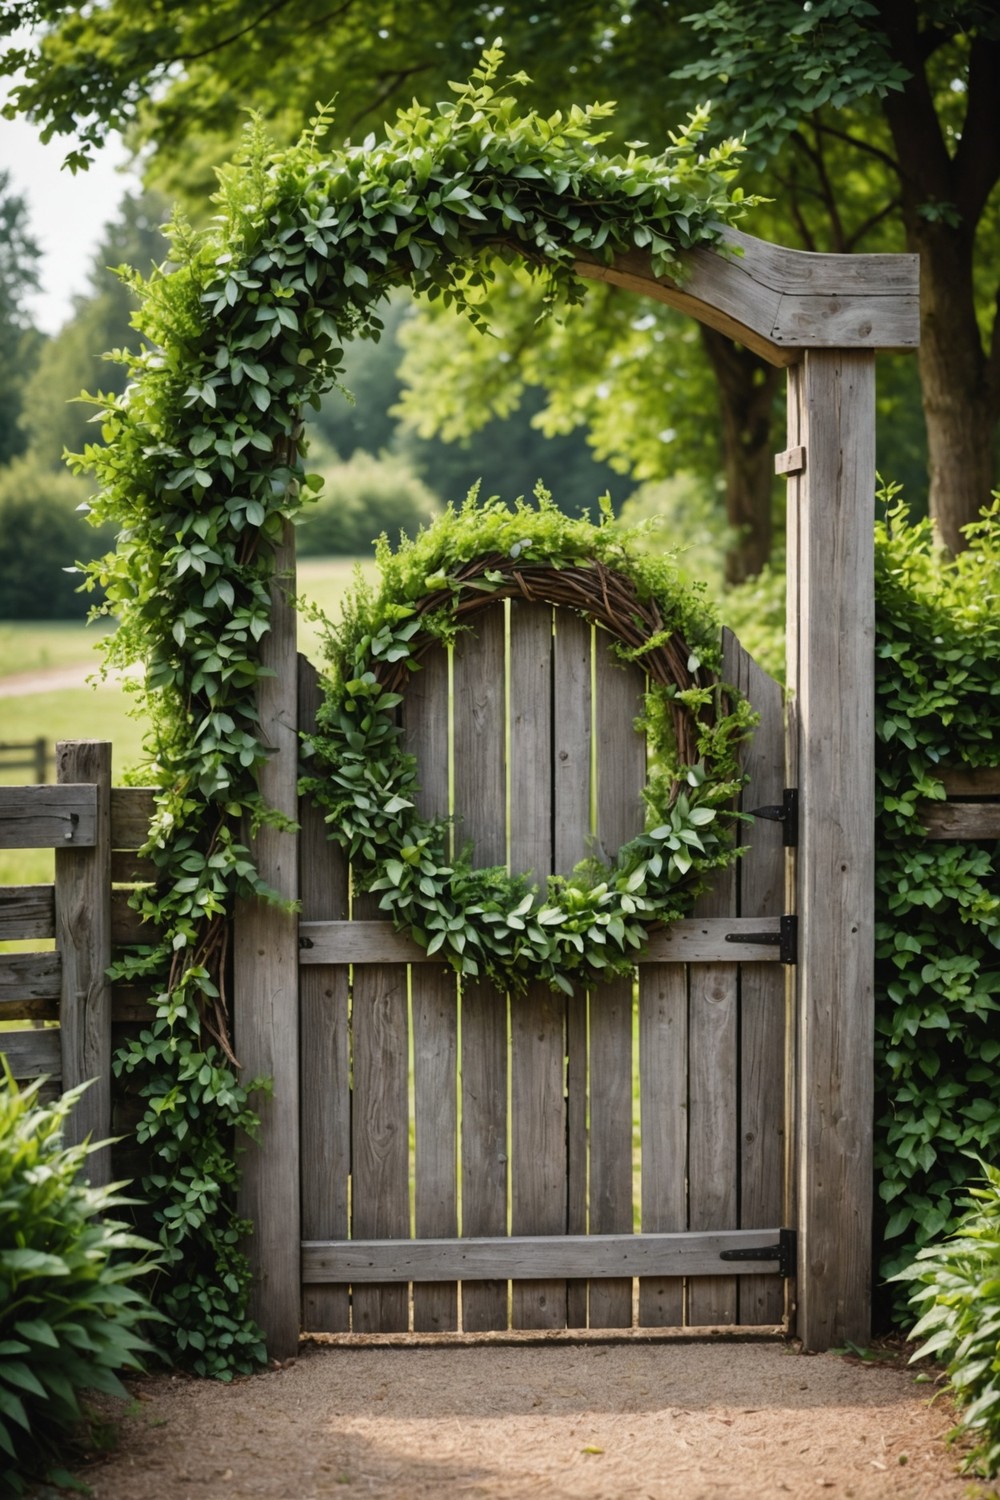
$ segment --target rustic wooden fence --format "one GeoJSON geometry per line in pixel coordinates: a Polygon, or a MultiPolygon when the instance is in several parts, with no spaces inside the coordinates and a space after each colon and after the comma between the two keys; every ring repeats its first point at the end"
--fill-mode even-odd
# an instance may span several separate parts
{"type": "Polygon", "coordinates": [[[44,784],[48,779],[48,773],[53,760],[49,741],[44,737],[38,737],[32,740],[20,742],[0,742],[0,771],[6,772],[20,770],[29,770],[33,772],[35,784],[44,784]]]}
{"type": "MultiPolygon", "coordinates": [[[[56,750],[57,784],[0,787],[0,849],[55,849],[53,884],[0,886],[0,942],[6,945],[44,942],[49,947],[0,952],[0,1048],[17,1080],[27,1081],[45,1075],[50,1093],[93,1079],[76,1107],[68,1127],[69,1139],[106,1140],[113,1132],[111,1058],[116,1036],[145,1017],[145,997],[130,986],[112,984],[106,974],[118,947],[143,941],[142,925],[127,903],[134,884],[149,877],[151,868],[134,853],[147,839],[153,804],[149,790],[111,786],[111,744],[97,741],[60,742],[56,750]]],[[[96,1182],[110,1179],[110,1152],[104,1149],[90,1158],[90,1175],[96,1182]]]]}

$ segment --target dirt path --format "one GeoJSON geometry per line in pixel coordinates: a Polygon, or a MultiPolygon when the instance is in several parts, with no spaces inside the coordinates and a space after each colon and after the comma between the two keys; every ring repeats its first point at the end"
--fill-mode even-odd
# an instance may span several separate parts
{"type": "Polygon", "coordinates": [[[314,1500],[354,1496],[380,1500],[730,1500],[829,1494],[859,1500],[960,1500],[997,1494],[956,1475],[957,1454],[944,1443],[952,1411],[902,1363],[874,1364],[829,1355],[805,1357],[777,1341],[671,1338],[415,1346],[372,1341],[364,1347],[311,1343],[288,1366],[227,1386],[166,1376],[142,1379],[123,1418],[118,1454],[80,1471],[97,1500],[314,1500]]]}
{"type": "MultiPolygon", "coordinates": [[[[0,699],[76,689],[88,686],[99,670],[99,664],[92,663],[40,668],[27,672],[0,677],[0,699]]],[[[112,671],[107,679],[111,682],[119,681],[123,674],[112,671]]],[[[130,668],[128,675],[137,675],[140,668],[130,668]]]]}

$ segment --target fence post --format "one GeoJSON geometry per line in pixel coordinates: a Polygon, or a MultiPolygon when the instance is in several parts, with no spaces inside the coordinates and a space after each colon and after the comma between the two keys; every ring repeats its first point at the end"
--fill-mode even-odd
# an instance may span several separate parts
{"type": "MultiPolygon", "coordinates": [[[[68,1089],[86,1080],[94,1080],[78,1102],[66,1124],[66,1141],[107,1140],[111,1126],[111,987],[107,972],[111,962],[111,864],[110,801],[112,745],[106,741],[69,741],[56,744],[57,781],[61,784],[93,784],[97,787],[95,845],[74,849],[70,833],[64,846],[56,849],[54,887],[56,946],[61,958],[60,1026],[63,1088],[68,1089]]],[[[94,1184],[110,1181],[110,1146],[89,1156],[87,1175],[94,1184]]]]}
{"type": "Polygon", "coordinates": [[[34,743],[35,779],[37,784],[44,784],[47,778],[48,758],[48,741],[43,737],[37,737],[34,743]]]}
{"type": "Polygon", "coordinates": [[[789,447],[805,450],[789,485],[789,684],[794,696],[800,799],[800,840],[796,858],[799,923],[798,1004],[798,1189],[800,1234],[797,1331],[807,1348],[820,1350],[849,1341],[865,1344],[870,1336],[872,1192],[874,873],[874,564],[875,414],[874,353],[867,351],[808,351],[789,373],[789,447]]]}
{"type": "MultiPolygon", "coordinates": [[[[248,900],[237,905],[234,945],[234,999],[236,1048],[245,1080],[264,1075],[273,1081],[273,1096],[262,1101],[260,1139],[247,1144],[243,1159],[239,1212],[254,1224],[247,1250],[255,1278],[249,1311],[265,1332],[269,1355],[283,1360],[297,1351],[300,1322],[300,1203],[298,1009],[298,916],[266,901],[248,900]]],[[[261,662],[275,673],[260,680],[258,704],[261,740],[274,751],[260,768],[259,785],[264,803],[294,821],[297,814],[298,751],[294,533],[288,524],[284,542],[276,551],[270,632],[262,640],[261,662]]],[[[257,869],[264,881],[290,903],[298,897],[297,835],[264,825],[251,842],[257,869]]]]}

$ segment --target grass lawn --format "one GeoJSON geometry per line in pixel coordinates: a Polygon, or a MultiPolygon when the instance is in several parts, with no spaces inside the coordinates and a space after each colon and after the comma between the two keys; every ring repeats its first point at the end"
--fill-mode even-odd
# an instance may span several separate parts
{"type": "Polygon", "coordinates": [[[95,644],[109,627],[109,622],[101,621],[88,625],[83,622],[0,621],[0,677],[80,664],[96,669],[101,661],[95,644]]]}

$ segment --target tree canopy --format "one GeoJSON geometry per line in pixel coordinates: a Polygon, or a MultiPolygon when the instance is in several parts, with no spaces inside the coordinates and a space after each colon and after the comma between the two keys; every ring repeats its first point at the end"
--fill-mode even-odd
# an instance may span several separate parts
{"type": "MultiPolygon", "coordinates": [[[[719,133],[745,130],[759,176],[752,183],[774,200],[752,227],[761,235],[812,250],[918,250],[923,268],[921,387],[929,441],[930,506],[949,545],[961,546],[960,526],[975,518],[995,479],[1000,399],[1000,328],[996,313],[1000,160],[1000,18],[990,0],[702,0],[557,0],[543,7],[515,0],[502,8],[459,0],[389,0],[377,8],[346,0],[331,13],[324,0],[191,0],[183,6],[136,7],[127,0],[24,0],[17,17],[0,17],[0,36],[34,24],[36,40],[8,45],[0,69],[24,71],[9,108],[30,113],[49,133],[80,132],[69,161],[79,167],[110,130],[126,130],[149,150],[151,177],[189,199],[204,196],[213,164],[227,158],[246,105],[259,107],[278,138],[292,139],[320,100],[337,97],[337,131],[358,137],[413,95],[428,103],[444,95],[450,77],[465,76],[482,46],[501,28],[510,64],[533,73],[529,97],[551,107],[579,97],[618,96],[617,139],[663,140],[671,122],[701,94],[711,94],[719,133]]],[[[720,442],[712,456],[676,441],[663,452],[663,474],[680,465],[725,470],[730,523],[741,536],[762,539],[734,564],[732,576],[754,571],[768,551],[772,396],[762,362],[704,332],[700,349],[680,350],[679,363],[699,372],[687,389],[709,390],[720,411],[720,442]]],[[[554,394],[550,424],[567,424],[566,358],[538,371],[554,394]]],[[[905,380],[892,376],[908,459],[913,449],[905,380]]],[[[609,366],[615,366],[621,318],[609,311],[602,333],[609,366]]],[[[642,411],[668,404],[654,386],[652,360],[642,411]]],[[[582,360],[594,324],[582,322],[576,348],[582,360]]],[[[600,398],[592,393],[575,414],[582,421],[600,398]]],[[[635,468],[631,449],[619,461],[635,468]]]]}

